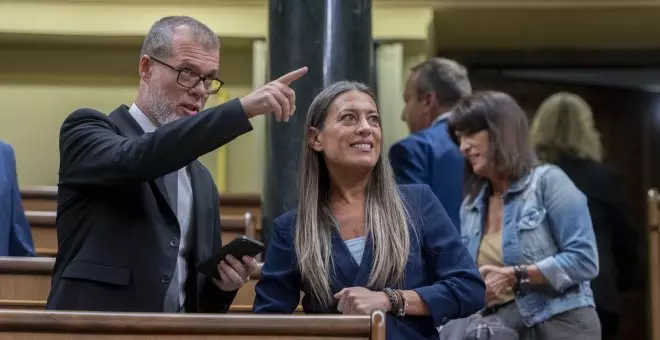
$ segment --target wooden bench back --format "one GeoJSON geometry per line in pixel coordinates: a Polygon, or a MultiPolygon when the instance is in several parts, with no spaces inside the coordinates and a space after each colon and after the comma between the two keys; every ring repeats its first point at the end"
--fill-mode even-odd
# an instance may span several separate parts
{"type": "Polygon", "coordinates": [[[27,210],[44,211],[57,211],[57,186],[33,186],[31,187],[21,188],[20,190],[23,209],[27,210]]]}
{"type": "Polygon", "coordinates": [[[649,235],[648,239],[649,245],[648,254],[649,300],[649,318],[652,324],[650,337],[651,340],[660,340],[660,192],[654,188],[647,192],[647,226],[649,235]]]}
{"type": "MultiPolygon", "coordinates": [[[[34,258],[12,257],[0,257],[0,309],[44,309],[50,288],[52,273],[55,260],[51,258],[39,257],[34,258]]],[[[255,296],[254,288],[260,277],[260,268],[251,275],[251,280],[241,288],[230,308],[230,312],[241,313],[250,313],[255,296]]]]}
{"type": "MultiPolygon", "coordinates": [[[[56,256],[58,246],[56,228],[56,213],[53,211],[31,211],[29,210],[24,212],[30,225],[37,255],[45,257],[52,257],[56,256]]],[[[261,237],[260,231],[256,227],[256,221],[253,215],[246,211],[243,215],[221,215],[222,235],[222,244],[226,244],[240,235],[244,235],[259,240],[261,237]]]]}
{"type": "Polygon", "coordinates": [[[250,315],[222,314],[218,315],[198,314],[153,314],[39,311],[0,310],[0,339],[14,339],[19,338],[24,340],[59,339],[209,339],[221,338],[226,339],[288,339],[299,340],[362,339],[385,340],[385,315],[381,312],[376,312],[369,316],[352,316],[332,315],[314,316],[250,315]]]}
{"type": "MultiPolygon", "coordinates": [[[[255,231],[260,234],[262,223],[262,204],[260,195],[255,194],[222,193],[220,196],[220,211],[221,215],[230,216],[242,216],[247,212],[251,214],[254,220],[255,231]]],[[[27,211],[43,211],[56,212],[57,208],[57,186],[32,186],[30,187],[25,187],[20,190],[22,201],[23,209],[27,211]]]]}

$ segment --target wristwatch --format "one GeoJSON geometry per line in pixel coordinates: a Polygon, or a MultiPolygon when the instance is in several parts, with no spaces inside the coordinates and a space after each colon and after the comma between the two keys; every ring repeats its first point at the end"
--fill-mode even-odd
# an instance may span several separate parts
{"type": "Polygon", "coordinates": [[[529,287],[530,283],[527,267],[519,265],[515,265],[514,268],[516,280],[514,287],[514,291],[519,295],[525,295],[529,291],[529,287]]]}

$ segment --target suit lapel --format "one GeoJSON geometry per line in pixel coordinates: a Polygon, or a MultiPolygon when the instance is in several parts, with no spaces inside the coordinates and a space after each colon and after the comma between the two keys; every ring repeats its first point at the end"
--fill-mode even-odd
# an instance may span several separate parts
{"type": "Polygon", "coordinates": [[[337,287],[341,289],[343,286],[349,287],[353,286],[355,281],[358,270],[358,265],[349,250],[339,233],[335,230],[333,230],[332,243],[332,252],[334,259],[335,272],[337,273],[337,281],[342,287],[337,287]]]}
{"type": "MultiPolygon", "coordinates": [[[[127,106],[122,105],[109,114],[109,118],[120,128],[122,134],[126,137],[136,137],[145,133],[140,126],[131,115],[127,106]]],[[[173,207],[176,202],[172,202],[169,197],[165,181],[165,176],[161,176],[153,180],[153,184],[155,185],[155,191],[159,193],[161,198],[167,206],[170,213],[170,218],[174,218],[178,222],[173,207]]]]}
{"type": "Polygon", "coordinates": [[[211,228],[200,228],[199,225],[208,219],[209,212],[205,210],[213,200],[212,193],[208,186],[208,182],[204,181],[205,176],[203,167],[199,161],[195,160],[189,165],[189,172],[191,181],[193,205],[192,211],[191,226],[195,236],[195,255],[197,259],[202,260],[208,258],[211,254],[213,246],[213,233],[211,228]]]}
{"type": "Polygon", "coordinates": [[[153,180],[154,183],[156,188],[161,195],[163,199],[166,203],[170,211],[176,219],[176,215],[173,208],[176,202],[172,202],[169,195],[168,194],[167,187],[165,181],[165,176],[161,177],[159,177],[153,180]]]}
{"type": "Polygon", "coordinates": [[[369,234],[367,234],[362,260],[359,266],[355,280],[354,286],[360,286],[367,287],[367,285],[371,271],[372,264],[373,262],[372,239],[369,234]]]}
{"type": "Polygon", "coordinates": [[[335,272],[337,273],[336,278],[338,286],[337,290],[345,287],[366,286],[369,279],[373,262],[372,238],[367,234],[362,260],[360,264],[357,263],[339,233],[333,230],[332,245],[333,251],[335,272]]]}

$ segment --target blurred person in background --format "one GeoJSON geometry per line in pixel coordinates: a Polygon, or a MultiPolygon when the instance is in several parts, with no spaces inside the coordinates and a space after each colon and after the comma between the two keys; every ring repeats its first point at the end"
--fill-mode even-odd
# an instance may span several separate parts
{"type": "Polygon", "coordinates": [[[15,154],[12,146],[4,142],[0,141],[0,256],[35,256],[34,246],[30,226],[26,218],[21,199],[18,183],[15,154]]]}
{"type": "Polygon", "coordinates": [[[442,58],[431,58],[413,67],[407,80],[404,95],[405,106],[403,110],[402,117],[411,132],[410,136],[392,145],[389,151],[389,159],[398,184],[425,184],[429,185],[444,207],[455,226],[459,230],[459,209],[463,196],[462,180],[464,161],[457,148],[447,133],[447,120],[454,106],[461,98],[470,94],[472,90],[467,71],[463,66],[453,60],[442,58]]]}
{"type": "Polygon", "coordinates": [[[559,166],[586,196],[598,246],[600,262],[600,274],[591,284],[594,294],[597,310],[603,329],[603,339],[615,339],[618,331],[620,293],[634,288],[637,281],[639,258],[638,252],[640,237],[633,226],[628,210],[621,178],[615,170],[602,164],[603,156],[603,149],[598,132],[594,125],[592,110],[588,103],[578,95],[566,92],[561,92],[548,97],[540,106],[533,121],[531,132],[531,142],[541,161],[559,166]]]}

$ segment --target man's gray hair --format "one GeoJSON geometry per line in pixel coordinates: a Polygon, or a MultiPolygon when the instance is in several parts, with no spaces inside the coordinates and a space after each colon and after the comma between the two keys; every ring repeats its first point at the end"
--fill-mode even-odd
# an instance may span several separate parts
{"type": "Polygon", "coordinates": [[[140,56],[147,55],[157,58],[165,58],[169,57],[172,51],[172,40],[178,29],[185,27],[189,29],[192,33],[192,38],[207,50],[218,50],[221,46],[218,38],[214,31],[201,22],[193,18],[186,16],[169,16],[160,19],[152,25],[144,41],[140,56]]]}
{"type": "Polygon", "coordinates": [[[467,70],[464,66],[455,61],[444,58],[431,58],[418,64],[411,68],[414,76],[414,81],[419,97],[430,92],[435,93],[438,103],[442,105],[453,106],[462,98],[471,95],[472,89],[467,70]]]}

